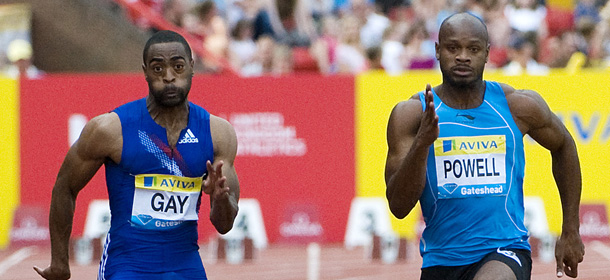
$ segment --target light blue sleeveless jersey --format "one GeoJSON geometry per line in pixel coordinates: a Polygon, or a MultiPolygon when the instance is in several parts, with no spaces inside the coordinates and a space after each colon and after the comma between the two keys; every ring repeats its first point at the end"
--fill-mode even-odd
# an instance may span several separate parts
{"type": "MultiPolygon", "coordinates": [[[[515,123],[509,109],[504,92],[498,83],[486,81],[486,89],[483,103],[477,108],[461,110],[448,107],[433,90],[436,113],[439,117],[440,135],[431,147],[427,161],[426,185],[420,200],[423,215],[426,225],[420,241],[420,250],[423,260],[423,267],[465,265],[477,262],[485,255],[499,248],[530,249],[528,242],[528,233],[524,224],[523,184],[524,170],[524,156],[522,134],[515,123]]],[[[420,99],[425,109],[424,94],[419,92],[420,99]]]]}
{"type": "Polygon", "coordinates": [[[181,133],[176,147],[172,149],[168,144],[166,129],[158,125],[151,117],[146,107],[146,98],[124,104],[113,111],[119,115],[122,128],[123,144],[121,161],[118,165],[110,161],[106,161],[106,177],[111,213],[111,226],[106,241],[97,279],[184,279],[207,279],[199,253],[197,225],[202,189],[202,179],[206,172],[206,160],[213,161],[213,148],[210,130],[210,114],[204,109],[190,102],[188,125],[181,133]]]}

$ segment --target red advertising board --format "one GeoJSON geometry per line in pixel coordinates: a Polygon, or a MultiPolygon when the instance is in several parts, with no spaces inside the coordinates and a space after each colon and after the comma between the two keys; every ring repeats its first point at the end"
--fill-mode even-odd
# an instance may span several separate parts
{"type": "MultiPolygon", "coordinates": [[[[355,193],[354,166],[354,79],[350,76],[325,77],[313,75],[288,77],[239,78],[227,76],[198,76],[194,78],[189,100],[202,106],[213,114],[228,119],[236,129],[239,146],[238,155],[235,163],[241,186],[241,197],[257,199],[260,203],[269,242],[297,240],[312,238],[326,242],[339,242],[343,239],[350,203],[355,193]],[[281,225],[289,222],[286,217],[293,217],[295,206],[316,210],[310,216],[319,228],[316,232],[321,236],[312,236],[311,226],[292,226],[289,236],[281,236],[281,225]],[[300,234],[298,228],[306,229],[300,234]]],[[[22,182],[21,203],[25,205],[41,205],[48,208],[53,184],[62,161],[70,145],[70,134],[75,135],[83,122],[99,114],[107,112],[124,103],[147,95],[147,86],[142,74],[120,75],[51,75],[40,80],[24,80],[21,85],[21,146],[22,182]]],[[[79,195],[73,230],[74,235],[82,235],[88,203],[94,199],[107,198],[103,168],[79,195]]],[[[200,215],[200,236],[205,237],[212,233],[208,208],[202,207],[200,215]]],[[[210,204],[203,200],[202,206],[210,204]]]]}
{"type": "Polygon", "coordinates": [[[17,247],[17,248],[31,245],[42,246],[48,246],[50,243],[49,228],[49,224],[45,209],[40,206],[19,206],[15,212],[13,220],[13,225],[11,231],[11,246],[17,247]]]}
{"type": "Polygon", "coordinates": [[[580,234],[583,242],[597,241],[608,242],[610,241],[610,227],[608,223],[606,204],[602,203],[595,204],[585,203],[580,205],[580,234]]]}

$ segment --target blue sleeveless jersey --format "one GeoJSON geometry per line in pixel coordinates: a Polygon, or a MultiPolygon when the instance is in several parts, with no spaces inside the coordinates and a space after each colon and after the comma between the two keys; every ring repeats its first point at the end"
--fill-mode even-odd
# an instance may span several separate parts
{"type": "MultiPolygon", "coordinates": [[[[528,233],[524,224],[523,184],[524,170],[524,156],[522,134],[515,123],[509,109],[504,91],[498,83],[487,81],[483,104],[476,108],[461,110],[448,107],[433,90],[436,113],[439,117],[439,137],[431,147],[427,161],[426,185],[420,200],[423,216],[426,224],[420,243],[420,250],[423,260],[423,267],[465,265],[477,262],[485,255],[499,248],[529,249],[528,233]]],[[[424,95],[420,91],[419,96],[425,109],[424,95]]]]}
{"type": "Polygon", "coordinates": [[[165,273],[188,272],[192,279],[205,279],[205,273],[199,253],[197,223],[202,191],[202,179],[207,171],[206,160],[213,161],[213,148],[210,130],[210,114],[204,109],[190,102],[188,126],[182,130],[176,147],[172,149],[168,144],[166,129],[157,124],[150,115],[146,107],[146,98],[124,104],[113,111],[119,115],[122,128],[123,144],[121,161],[118,165],[110,161],[105,162],[107,186],[111,211],[111,226],[107,237],[103,256],[100,264],[99,279],[110,279],[115,273],[151,273],[161,275],[165,273]]]}

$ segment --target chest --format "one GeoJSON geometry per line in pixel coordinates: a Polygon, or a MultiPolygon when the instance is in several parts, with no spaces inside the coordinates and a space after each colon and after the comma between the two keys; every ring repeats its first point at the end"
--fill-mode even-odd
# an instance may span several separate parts
{"type": "Polygon", "coordinates": [[[189,127],[177,132],[173,131],[169,132],[162,128],[153,126],[146,129],[141,128],[131,130],[125,135],[129,135],[124,139],[123,156],[123,163],[125,168],[132,174],[170,174],[178,176],[195,177],[203,176],[206,171],[205,163],[209,160],[213,162],[213,149],[210,132],[196,127],[189,127]]]}

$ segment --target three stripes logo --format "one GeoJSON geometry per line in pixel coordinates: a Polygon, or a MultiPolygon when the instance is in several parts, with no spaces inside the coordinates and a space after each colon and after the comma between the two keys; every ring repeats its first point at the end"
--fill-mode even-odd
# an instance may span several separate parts
{"type": "Polygon", "coordinates": [[[198,138],[194,135],[190,129],[187,129],[187,130],[183,138],[178,142],[179,144],[190,143],[198,143],[198,138]]]}

